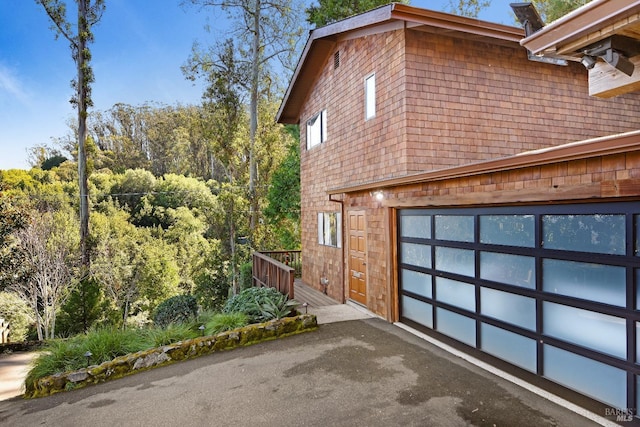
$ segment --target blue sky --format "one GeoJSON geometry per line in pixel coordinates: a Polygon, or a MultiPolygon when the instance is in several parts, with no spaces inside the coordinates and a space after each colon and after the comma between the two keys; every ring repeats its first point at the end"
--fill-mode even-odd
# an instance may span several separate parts
{"type": "MultiPolygon", "coordinates": [[[[198,104],[203,86],[186,81],[179,68],[188,58],[193,42],[197,40],[206,45],[212,43],[216,37],[224,37],[224,20],[222,14],[210,17],[194,8],[182,8],[179,0],[105,0],[107,8],[102,20],[94,29],[95,43],[91,45],[95,78],[93,89],[94,110],[106,110],[118,102],[136,105],[151,102],[166,104],[198,104]],[[205,32],[205,25],[210,25],[212,32],[205,32]]],[[[75,66],[71,58],[68,43],[64,38],[55,39],[49,20],[41,6],[33,0],[0,0],[0,169],[29,168],[27,149],[37,145],[52,145],[51,138],[62,137],[70,132],[67,122],[75,117],[75,112],[69,100],[72,95],[70,83],[75,76],[75,66]]],[[[509,3],[514,0],[492,0],[492,6],[480,15],[480,19],[512,25],[509,3]]],[[[436,10],[446,10],[450,0],[412,0],[413,6],[436,10]]],[[[67,0],[70,8],[75,9],[75,1],[67,0]]]]}

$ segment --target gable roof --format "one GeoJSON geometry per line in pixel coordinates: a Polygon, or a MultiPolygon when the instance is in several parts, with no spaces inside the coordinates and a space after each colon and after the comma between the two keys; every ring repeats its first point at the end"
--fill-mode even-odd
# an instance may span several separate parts
{"type": "Polygon", "coordinates": [[[405,28],[451,34],[458,37],[480,39],[495,44],[518,45],[524,36],[524,31],[520,28],[409,6],[398,3],[392,3],[311,31],[290,83],[276,117],[277,122],[293,124],[298,123],[300,110],[327,57],[332,54],[338,41],[405,28]]]}

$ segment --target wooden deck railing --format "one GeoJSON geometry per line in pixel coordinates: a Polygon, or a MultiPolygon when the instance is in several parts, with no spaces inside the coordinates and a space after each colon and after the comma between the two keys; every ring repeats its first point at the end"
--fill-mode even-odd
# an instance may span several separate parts
{"type": "Polygon", "coordinates": [[[282,250],[280,251],[261,251],[261,253],[282,263],[295,269],[295,278],[302,278],[302,268],[301,251],[297,250],[282,250]]]}
{"type": "Polygon", "coordinates": [[[254,252],[252,258],[252,283],[254,287],[270,287],[275,288],[283,294],[288,295],[290,299],[294,299],[294,289],[295,269],[263,253],[258,252],[254,252]]]}

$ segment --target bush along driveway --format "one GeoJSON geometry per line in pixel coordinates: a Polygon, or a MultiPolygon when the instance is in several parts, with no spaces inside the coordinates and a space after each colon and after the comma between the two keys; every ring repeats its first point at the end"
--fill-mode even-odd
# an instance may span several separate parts
{"type": "Polygon", "coordinates": [[[218,351],[227,350],[260,342],[316,330],[318,328],[316,316],[311,314],[305,314],[294,317],[288,317],[267,322],[248,326],[216,335],[200,337],[119,357],[107,362],[71,372],[61,373],[40,378],[25,384],[25,398],[43,397],[63,391],[70,390],[119,378],[139,372],[183,360],[191,359],[218,351]]]}

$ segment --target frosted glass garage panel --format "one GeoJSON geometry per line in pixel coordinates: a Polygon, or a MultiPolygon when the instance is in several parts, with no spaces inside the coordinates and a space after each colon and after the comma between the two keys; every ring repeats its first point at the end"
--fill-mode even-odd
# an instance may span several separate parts
{"type": "Polygon", "coordinates": [[[625,215],[596,214],[592,215],[546,215],[542,216],[543,230],[543,248],[573,251],[624,255],[626,240],[625,215]]]}
{"type": "Polygon", "coordinates": [[[450,215],[435,215],[435,238],[439,240],[445,240],[465,242],[474,242],[474,216],[450,215]]]}
{"type": "Polygon", "coordinates": [[[534,331],[536,327],[536,306],[535,299],[488,288],[481,288],[481,312],[483,315],[534,331]]]}
{"type": "Polygon", "coordinates": [[[543,351],[544,363],[544,376],[554,381],[615,407],[622,408],[627,407],[626,400],[626,372],[622,370],[545,344],[543,351]]]}
{"type": "Polygon", "coordinates": [[[479,220],[480,228],[480,242],[484,244],[506,245],[510,246],[527,247],[535,247],[535,223],[533,215],[481,215],[479,220]]]}
{"type": "Polygon", "coordinates": [[[543,302],[543,333],[562,340],[621,358],[626,358],[626,323],[624,318],[617,317],[549,302],[543,302]]]}
{"type": "Polygon", "coordinates": [[[402,215],[400,218],[401,237],[423,238],[427,239],[431,238],[431,216],[427,215],[402,215]]]}
{"type": "Polygon", "coordinates": [[[475,313],[475,286],[468,283],[452,280],[440,277],[436,277],[436,296],[437,300],[475,313]]]}
{"type": "MultiPolygon", "coordinates": [[[[636,321],[635,326],[636,324],[636,358],[635,363],[640,363],[640,323],[636,321]]],[[[638,391],[640,392],[640,388],[638,391]]]]}
{"type": "Polygon", "coordinates": [[[431,268],[431,246],[403,242],[401,245],[401,262],[403,263],[426,268],[431,268]]]}
{"type": "Polygon", "coordinates": [[[403,269],[401,274],[402,280],[402,289],[428,298],[432,298],[432,276],[424,273],[403,269]]]}
{"type": "MultiPolygon", "coordinates": [[[[634,219],[635,226],[634,226],[636,238],[635,240],[634,253],[636,256],[640,256],[640,215],[636,215],[635,214],[634,219]]],[[[640,396],[640,393],[637,394],[640,396]]]]}
{"type": "Polygon", "coordinates": [[[535,266],[535,258],[525,256],[488,252],[481,252],[480,257],[480,278],[511,285],[534,289],[536,281],[535,266]]]}
{"type": "Polygon", "coordinates": [[[433,309],[432,305],[407,296],[402,296],[401,300],[402,306],[402,316],[433,329],[433,309]]]}
{"type": "Polygon", "coordinates": [[[475,267],[474,250],[459,249],[444,247],[435,247],[435,268],[442,271],[450,272],[471,277],[475,277],[475,267]]]}
{"type": "Polygon", "coordinates": [[[626,271],[625,267],[549,259],[543,259],[543,291],[620,306],[626,306],[626,271]]]}
{"type": "Polygon", "coordinates": [[[636,293],[636,310],[640,310],[640,269],[636,269],[635,272],[636,293]]]}
{"type": "Polygon", "coordinates": [[[436,308],[437,324],[437,330],[442,333],[464,343],[474,347],[476,346],[476,327],[475,320],[442,308],[436,308]]]}
{"type": "Polygon", "coordinates": [[[482,350],[499,358],[532,372],[536,372],[536,341],[532,339],[522,336],[488,324],[481,324],[482,344],[482,350]]]}

